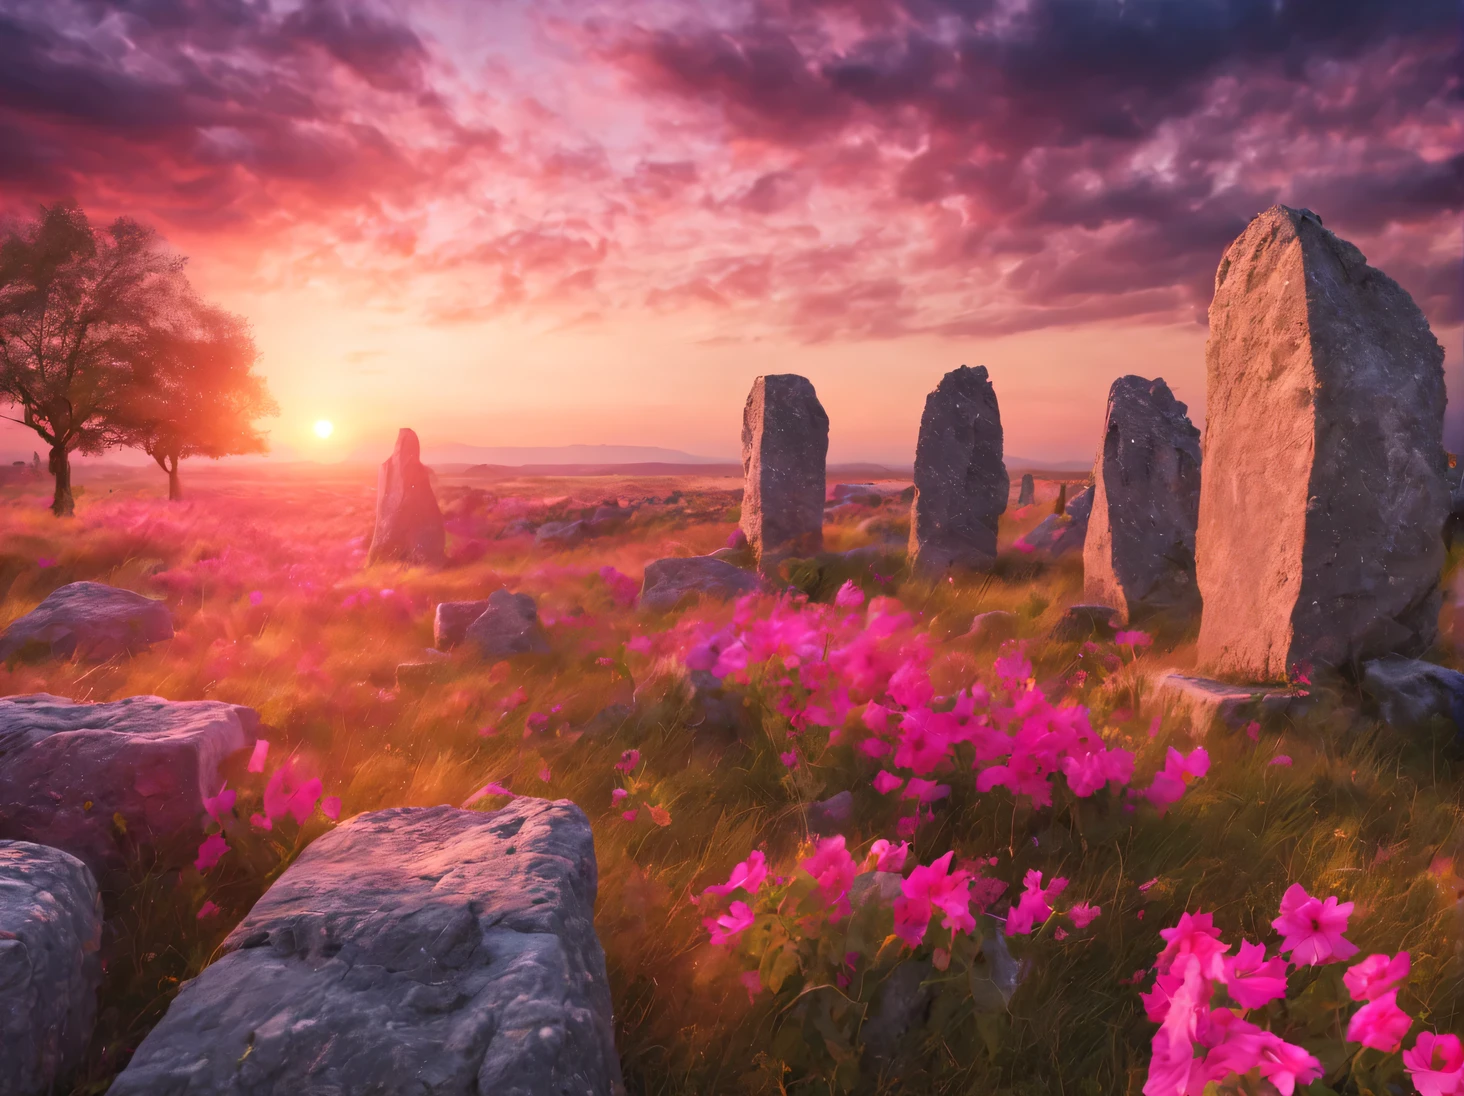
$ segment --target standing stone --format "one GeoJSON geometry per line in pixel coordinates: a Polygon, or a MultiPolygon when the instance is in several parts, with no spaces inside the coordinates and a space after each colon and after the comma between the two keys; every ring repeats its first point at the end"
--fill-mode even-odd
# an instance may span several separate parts
{"type": "Polygon", "coordinates": [[[33,841],[61,849],[86,863],[104,886],[124,885],[134,867],[182,868],[195,858],[205,816],[203,799],[220,791],[219,766],[224,759],[254,744],[260,722],[254,709],[216,701],[170,701],[147,695],[88,705],[44,693],[0,699],[0,839],[33,841]]]}
{"type": "Polygon", "coordinates": [[[1010,498],[1010,481],[1003,460],[1003,436],[997,399],[985,366],[963,366],[946,374],[927,398],[922,418],[914,465],[914,488],[909,550],[912,565],[918,573],[936,576],[952,569],[987,569],[995,562],[998,521],[1010,498]]]}
{"type": "Polygon", "coordinates": [[[791,374],[758,376],[745,403],[742,434],[744,489],[740,525],[760,564],[765,570],[788,556],[809,556],[821,551],[829,420],[807,378],[791,374]]]}
{"type": "Polygon", "coordinates": [[[1021,507],[1032,505],[1035,501],[1035,481],[1032,473],[1024,473],[1021,480],[1017,505],[1021,507]]]}
{"type": "Polygon", "coordinates": [[[1201,608],[1195,577],[1194,549],[1200,494],[1200,435],[1162,378],[1151,381],[1132,375],[1118,378],[1111,387],[1103,438],[1094,469],[1094,497],[1084,549],[1085,599],[1117,608],[1128,622],[1158,612],[1186,615],[1201,608]]]}
{"type": "Polygon", "coordinates": [[[82,862],[60,850],[26,842],[0,840],[0,1092],[12,1096],[39,1096],[61,1090],[57,1084],[80,1063],[90,1039],[96,1012],[96,996],[101,974],[99,955],[103,908],[95,878],[82,862]]]}
{"type": "Polygon", "coordinates": [[[393,453],[380,467],[377,487],[375,528],[367,562],[397,561],[440,566],[445,560],[445,533],[443,519],[432,488],[428,471],[421,461],[419,440],[413,429],[401,428],[393,453]]]}
{"type": "Polygon", "coordinates": [[[184,986],[110,1090],[111,1096],[286,1096],[290,1094],[436,1094],[440,1096],[609,1096],[622,1091],[604,955],[593,925],[597,870],[590,824],[571,802],[520,798],[492,813],[446,807],[386,809],[359,815],[309,845],[222,944],[220,957],[184,986]]]}
{"type": "Polygon", "coordinates": [[[1197,547],[1198,582],[1204,605],[1197,655],[1204,671],[1254,680],[1278,680],[1303,663],[1336,666],[1393,654],[1418,655],[1434,641],[1441,602],[1442,530],[1450,505],[1442,427],[1445,397],[1441,350],[1420,310],[1398,283],[1367,264],[1359,249],[1328,231],[1314,213],[1276,206],[1257,216],[1228,250],[1217,271],[1207,350],[1208,397],[1197,547]]]}

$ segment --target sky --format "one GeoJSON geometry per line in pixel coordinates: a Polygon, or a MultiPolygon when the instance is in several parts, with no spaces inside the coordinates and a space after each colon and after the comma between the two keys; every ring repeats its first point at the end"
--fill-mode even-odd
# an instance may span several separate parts
{"type": "MultiPolygon", "coordinates": [[[[1277,201],[1310,208],[1415,296],[1446,349],[1450,384],[1463,414],[1464,126],[1456,0],[427,0],[416,3],[238,0],[0,0],[0,216],[27,217],[42,203],[75,198],[99,223],[126,214],[160,229],[207,298],[250,319],[281,415],[267,424],[276,454],[325,460],[388,443],[399,425],[414,426],[426,445],[647,444],[721,457],[738,453],[742,400],[758,373],[798,372],[811,378],[831,418],[830,460],[910,461],[925,395],[951,367],[984,364],[994,377],[1010,453],[1062,461],[1092,456],[1110,382],[1124,372],[1164,378],[1203,420],[1205,316],[1220,255],[1253,215],[1277,201]],[[311,432],[318,418],[337,426],[328,442],[311,432]]],[[[31,439],[0,429],[0,449],[30,451],[31,439]]]]}

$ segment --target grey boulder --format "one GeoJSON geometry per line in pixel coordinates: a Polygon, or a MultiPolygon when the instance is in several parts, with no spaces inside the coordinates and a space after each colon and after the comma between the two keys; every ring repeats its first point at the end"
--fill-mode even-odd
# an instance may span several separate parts
{"type": "Polygon", "coordinates": [[[1020,540],[1046,559],[1056,559],[1084,549],[1094,498],[1094,491],[1090,486],[1067,501],[1063,513],[1055,513],[1047,517],[1020,540]]]}
{"type": "Polygon", "coordinates": [[[56,1091],[56,1084],[80,1063],[90,1040],[96,1013],[96,995],[101,975],[99,949],[102,925],[102,908],[97,883],[83,862],[59,850],[30,842],[0,840],[0,1092],[12,1096],[41,1096],[56,1091]]]}
{"type": "Polygon", "coordinates": [[[309,845],[226,939],[219,958],[182,989],[110,1090],[112,1096],[296,1096],[310,1092],[360,1096],[607,1096],[622,1092],[604,956],[593,926],[597,873],[591,830],[585,815],[569,802],[519,798],[497,811],[481,812],[448,807],[388,809],[359,815],[309,845]]]}
{"type": "Polygon", "coordinates": [[[914,490],[908,556],[915,572],[935,577],[953,569],[985,570],[995,562],[998,523],[1010,497],[1010,481],[1003,461],[1003,435],[997,398],[985,367],[962,366],[946,374],[925,400],[914,463],[914,490]]]}
{"type": "Polygon", "coordinates": [[[54,590],[32,611],[16,620],[0,636],[0,660],[50,657],[102,661],[118,655],[134,653],[173,636],[172,617],[165,602],[97,582],[75,582],[54,590]]]}
{"type": "Polygon", "coordinates": [[[441,651],[448,651],[462,642],[467,628],[475,620],[489,607],[488,598],[474,601],[446,602],[437,604],[434,615],[434,648],[441,651]]]}
{"type": "Polygon", "coordinates": [[[412,429],[401,428],[392,455],[381,465],[378,478],[375,526],[368,557],[370,563],[393,561],[439,566],[445,561],[445,527],[427,469],[420,460],[420,441],[412,429]]]}
{"type": "Polygon", "coordinates": [[[762,569],[773,569],[778,561],[789,556],[809,557],[821,551],[829,423],[812,384],[804,377],[789,373],[757,377],[745,403],[742,432],[743,495],[740,525],[762,569]]]}
{"type": "Polygon", "coordinates": [[[538,527],[534,539],[536,545],[546,545],[573,546],[583,541],[589,533],[589,527],[585,521],[574,520],[572,521],[548,522],[538,527]]]}
{"type": "Polygon", "coordinates": [[[1091,640],[1106,640],[1112,638],[1122,623],[1121,614],[1110,606],[1095,604],[1076,604],[1068,607],[1052,629],[1051,638],[1058,641],[1091,640]]]}
{"type": "Polygon", "coordinates": [[[758,591],[763,587],[759,577],[724,560],[706,556],[701,557],[667,558],[654,561],[646,566],[639,604],[646,609],[663,612],[673,609],[687,601],[700,597],[728,600],[758,591]]]}
{"type": "Polygon", "coordinates": [[[105,887],[125,878],[139,861],[176,869],[192,861],[203,835],[204,798],[220,791],[219,765],[225,758],[252,745],[260,723],[254,709],[215,701],[170,701],[149,695],[88,705],[42,693],[0,699],[0,838],[40,842],[61,849],[85,862],[105,887]]]}
{"type": "Polygon", "coordinates": [[[1226,252],[1217,273],[1206,348],[1207,408],[1197,547],[1197,578],[1204,604],[1197,649],[1200,671],[1237,680],[1284,681],[1297,666],[1342,667],[1393,654],[1416,657],[1435,640],[1441,603],[1440,574],[1445,556],[1442,533],[1451,504],[1442,431],[1445,397],[1442,350],[1415,301],[1393,279],[1369,266],[1359,249],[1328,231],[1313,212],[1276,206],[1258,215],[1226,252]]]}
{"type": "Polygon", "coordinates": [[[1415,732],[1426,728],[1431,722],[1441,719],[1451,723],[1459,733],[1464,734],[1464,673],[1420,660],[1393,657],[1372,661],[1364,664],[1361,685],[1363,692],[1384,722],[1397,729],[1407,732],[1415,732]]]}
{"type": "Polygon", "coordinates": [[[1201,477],[1200,433],[1188,419],[1186,405],[1176,400],[1165,382],[1130,375],[1116,379],[1110,389],[1102,442],[1095,465],[1092,505],[1084,548],[1085,599],[1115,606],[1129,622],[1160,612],[1182,616],[1200,610],[1194,555],[1201,477]]]}
{"type": "Polygon", "coordinates": [[[534,598],[527,594],[516,594],[500,589],[489,596],[485,610],[468,625],[464,632],[463,642],[470,645],[482,657],[491,661],[498,661],[515,656],[548,654],[550,648],[540,623],[534,598]]]}

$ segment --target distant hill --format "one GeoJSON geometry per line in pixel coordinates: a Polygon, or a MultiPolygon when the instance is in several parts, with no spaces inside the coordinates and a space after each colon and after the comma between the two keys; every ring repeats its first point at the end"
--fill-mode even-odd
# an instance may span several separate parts
{"type": "MultiPolygon", "coordinates": [[[[684,465],[722,464],[733,463],[732,457],[709,457],[653,446],[575,444],[559,446],[481,446],[451,443],[442,445],[423,445],[423,461],[430,464],[493,465],[511,467],[557,465],[614,465],[654,463],[684,465]]],[[[352,454],[353,459],[380,461],[389,453],[389,446],[384,453],[379,447],[362,447],[352,454]]]]}

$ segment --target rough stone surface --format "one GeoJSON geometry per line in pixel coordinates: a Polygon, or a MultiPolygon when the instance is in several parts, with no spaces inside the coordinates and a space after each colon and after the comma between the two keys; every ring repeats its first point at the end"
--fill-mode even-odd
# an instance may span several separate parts
{"type": "Polygon", "coordinates": [[[488,599],[471,601],[438,603],[434,616],[434,649],[448,651],[462,642],[468,626],[488,608],[488,599]]]}
{"type": "Polygon", "coordinates": [[[103,913],[97,883],[83,862],[57,849],[27,842],[0,840],[0,1092],[12,1096],[43,1096],[54,1091],[53,1084],[78,1065],[88,1045],[96,1013],[96,994],[101,974],[98,952],[103,913]]]}
{"type": "Polygon", "coordinates": [[[967,635],[982,644],[998,644],[1017,636],[1018,617],[1010,611],[994,610],[976,615],[973,619],[967,635]]]}
{"type": "Polygon", "coordinates": [[[1159,612],[1185,616],[1200,610],[1194,555],[1201,476],[1200,435],[1188,418],[1186,405],[1176,400],[1165,382],[1130,375],[1118,378],[1111,386],[1102,441],[1095,464],[1092,503],[1084,549],[1085,599],[1117,607],[1130,622],[1159,612]]]}
{"type": "Polygon", "coordinates": [[[843,833],[853,820],[853,793],[846,789],[826,799],[809,804],[806,811],[806,823],[810,832],[825,835],[843,833]]]}
{"type": "Polygon", "coordinates": [[[171,616],[166,603],[129,591],[94,582],[75,582],[59,588],[46,597],[35,609],[13,622],[0,636],[0,662],[16,658],[75,658],[100,661],[122,654],[133,653],[174,636],[171,616]]]}
{"type": "Polygon", "coordinates": [[[1151,676],[1148,703],[1157,714],[1170,716],[1189,725],[1193,734],[1203,735],[1216,726],[1235,731],[1253,721],[1268,723],[1283,717],[1302,715],[1312,704],[1312,696],[1263,685],[1237,685],[1167,669],[1151,676]]]}
{"type": "Polygon", "coordinates": [[[1382,720],[1397,729],[1409,732],[1423,730],[1435,719],[1450,721],[1459,733],[1464,733],[1464,673],[1419,660],[1400,658],[1387,658],[1366,663],[1363,668],[1362,689],[1382,720]]]}
{"type": "Polygon", "coordinates": [[[919,574],[938,575],[953,569],[987,569],[995,562],[998,521],[1010,498],[1010,482],[1003,460],[1003,436],[997,399],[984,365],[973,368],[964,365],[946,374],[925,400],[915,458],[909,553],[912,566],[919,574]]]}
{"type": "Polygon", "coordinates": [[[398,561],[437,566],[445,561],[445,532],[443,518],[433,491],[428,470],[421,462],[419,439],[413,430],[403,427],[399,432],[393,453],[380,467],[377,490],[375,529],[368,556],[368,562],[398,561]]]}
{"type": "Polygon", "coordinates": [[[1208,393],[1197,551],[1198,580],[1204,606],[1198,642],[1198,660],[1204,672],[1250,680],[1282,680],[1298,665],[1342,666],[1390,654],[1420,654],[1436,637],[1443,556],[1442,530],[1451,504],[1441,432],[1444,407],[1443,352],[1411,297],[1387,275],[1367,265],[1360,250],[1326,230],[1314,213],[1277,206],[1257,216],[1227,251],[1217,273],[1206,354],[1208,393]]]}
{"type": "Polygon", "coordinates": [[[1054,559],[1083,551],[1093,503],[1094,493],[1091,487],[1072,497],[1066,504],[1064,514],[1051,514],[1020,540],[1045,558],[1054,559]]]}
{"type": "Polygon", "coordinates": [[[252,745],[260,722],[254,709],[215,701],[170,701],[151,696],[136,696],[112,702],[81,704],[44,693],[0,699],[0,838],[41,842],[68,852],[86,863],[104,886],[124,878],[137,859],[176,868],[192,862],[202,836],[203,798],[219,792],[218,766],[223,759],[252,745]]]}
{"type": "Polygon", "coordinates": [[[597,872],[590,825],[572,802],[518,798],[496,812],[479,812],[447,807],[390,809],[360,815],[310,845],[224,941],[221,957],[185,986],[110,1090],[112,1096],[281,1096],[285,1094],[557,1096],[622,1093],[604,958],[593,924],[597,872]]]}
{"type": "Polygon", "coordinates": [[[536,545],[552,544],[562,546],[572,546],[584,541],[589,531],[587,523],[581,520],[549,522],[538,527],[534,537],[536,545]]]}
{"type": "Polygon", "coordinates": [[[934,996],[934,988],[926,983],[936,975],[929,960],[907,959],[895,965],[880,987],[861,1030],[866,1068],[873,1072],[899,1072],[904,1063],[918,1057],[918,1048],[913,1037],[925,1025],[934,996]]]}
{"type": "Polygon", "coordinates": [[[1035,481],[1032,473],[1026,473],[1022,475],[1017,503],[1019,507],[1031,505],[1035,503],[1035,481]]]}
{"type": "Polygon", "coordinates": [[[531,595],[499,590],[489,596],[485,610],[469,624],[464,633],[463,642],[472,645],[480,656],[492,662],[519,655],[548,653],[550,648],[539,621],[536,605],[531,595]]]}
{"type": "Polygon", "coordinates": [[[653,611],[668,611],[687,601],[700,596],[726,600],[761,590],[761,582],[758,576],[721,559],[705,556],[655,560],[646,566],[639,605],[653,611]]]}
{"type": "Polygon", "coordinates": [[[1111,639],[1122,622],[1118,611],[1109,606],[1092,604],[1076,604],[1068,607],[1053,628],[1051,636],[1056,641],[1111,639]]]}
{"type": "Polygon", "coordinates": [[[635,716],[633,705],[622,703],[613,703],[600,709],[587,721],[577,729],[589,736],[595,736],[611,734],[617,731],[635,716]]]}
{"type": "Polygon", "coordinates": [[[395,673],[395,680],[398,688],[426,686],[444,680],[450,675],[453,663],[451,656],[446,652],[433,648],[421,650],[415,658],[398,664],[395,673]]]}
{"type": "Polygon", "coordinates": [[[794,374],[775,374],[757,377],[744,407],[742,442],[744,485],[740,524],[761,566],[766,568],[789,556],[812,556],[821,550],[829,421],[809,380],[794,374]]]}

